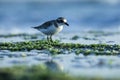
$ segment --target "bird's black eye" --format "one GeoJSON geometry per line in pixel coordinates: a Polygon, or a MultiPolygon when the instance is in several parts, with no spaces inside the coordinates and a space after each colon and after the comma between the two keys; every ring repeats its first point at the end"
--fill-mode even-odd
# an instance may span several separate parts
{"type": "Polygon", "coordinates": [[[63,23],[64,21],[60,19],[58,19],[57,22],[59,23],[63,23]]]}
{"type": "Polygon", "coordinates": [[[63,23],[63,20],[60,20],[60,23],[63,23]]]}

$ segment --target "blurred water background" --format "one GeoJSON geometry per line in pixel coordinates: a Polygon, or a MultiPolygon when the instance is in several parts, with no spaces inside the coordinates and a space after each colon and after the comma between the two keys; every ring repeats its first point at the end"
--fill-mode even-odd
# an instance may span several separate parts
{"type": "Polygon", "coordinates": [[[14,0],[0,0],[0,34],[11,33],[31,33],[38,32],[30,27],[35,26],[41,24],[45,21],[52,20],[50,19],[55,19],[58,17],[62,16],[68,19],[68,23],[70,24],[70,27],[64,27],[66,28],[62,31],[69,31],[94,30],[105,30],[116,31],[120,31],[120,1],[118,0],[18,0],[20,1],[14,0]]]}

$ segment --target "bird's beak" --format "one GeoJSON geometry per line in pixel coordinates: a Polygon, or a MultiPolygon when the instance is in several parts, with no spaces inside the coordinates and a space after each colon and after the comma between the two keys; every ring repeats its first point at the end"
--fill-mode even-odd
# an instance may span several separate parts
{"type": "Polygon", "coordinates": [[[67,24],[66,22],[65,25],[69,26],[68,22],[67,24]]]}

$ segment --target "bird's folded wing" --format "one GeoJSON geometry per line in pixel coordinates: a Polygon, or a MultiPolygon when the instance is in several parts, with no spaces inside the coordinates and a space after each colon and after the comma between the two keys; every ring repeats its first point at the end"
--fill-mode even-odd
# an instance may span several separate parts
{"type": "Polygon", "coordinates": [[[54,20],[50,21],[48,21],[44,23],[41,25],[34,27],[32,28],[39,29],[46,29],[53,24],[54,20]]]}

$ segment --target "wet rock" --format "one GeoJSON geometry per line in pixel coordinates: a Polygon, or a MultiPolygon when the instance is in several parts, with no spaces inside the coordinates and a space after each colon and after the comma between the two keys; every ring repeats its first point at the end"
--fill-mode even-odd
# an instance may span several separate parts
{"type": "Polygon", "coordinates": [[[45,64],[49,70],[55,71],[56,72],[63,71],[63,66],[59,63],[52,60],[48,61],[46,61],[45,64]]]}
{"type": "Polygon", "coordinates": [[[78,37],[80,36],[76,35],[72,37],[71,40],[78,40],[80,38],[78,37]]]}

